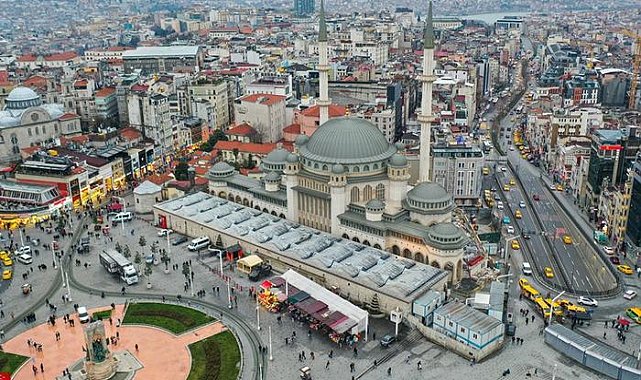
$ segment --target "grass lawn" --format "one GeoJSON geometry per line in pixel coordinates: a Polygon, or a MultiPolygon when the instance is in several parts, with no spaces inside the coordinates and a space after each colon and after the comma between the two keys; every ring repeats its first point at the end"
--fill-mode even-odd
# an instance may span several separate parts
{"type": "Polygon", "coordinates": [[[175,305],[158,303],[135,303],[129,305],[123,320],[123,324],[143,324],[150,325],[162,328],[176,334],[179,334],[214,321],[215,319],[199,311],[189,308],[175,305]]]}
{"type": "Polygon", "coordinates": [[[111,316],[112,310],[110,309],[106,310],[105,310],[93,313],[92,315],[92,319],[95,320],[100,320],[98,319],[107,320],[111,316]]]}
{"type": "Polygon", "coordinates": [[[192,358],[192,363],[189,375],[187,380],[232,380],[236,379],[239,373],[240,361],[240,350],[233,334],[229,331],[225,331],[216,335],[194,343],[189,346],[192,358]]]}
{"type": "Polygon", "coordinates": [[[7,372],[13,374],[25,361],[30,358],[23,356],[9,353],[1,352],[0,350],[0,372],[7,372]]]}

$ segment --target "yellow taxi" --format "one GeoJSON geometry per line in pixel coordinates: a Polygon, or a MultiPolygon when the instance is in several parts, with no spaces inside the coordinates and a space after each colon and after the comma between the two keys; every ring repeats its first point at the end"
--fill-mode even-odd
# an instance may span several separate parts
{"type": "Polygon", "coordinates": [[[572,237],[569,235],[564,235],[562,239],[565,244],[572,244],[573,242],[572,237]]]}
{"type": "Polygon", "coordinates": [[[11,258],[7,257],[6,258],[2,258],[2,261],[3,265],[8,266],[12,266],[13,264],[13,262],[11,258]]]}
{"type": "Polygon", "coordinates": [[[511,244],[511,248],[514,250],[518,250],[520,249],[520,245],[518,241],[516,240],[512,240],[511,244]]]}
{"type": "Polygon", "coordinates": [[[544,270],[545,276],[548,278],[552,278],[554,277],[554,273],[551,267],[545,267],[544,270]]]}
{"type": "Polygon", "coordinates": [[[11,270],[8,269],[3,271],[2,276],[3,280],[8,280],[12,278],[12,270],[11,270]]]}
{"type": "Polygon", "coordinates": [[[510,191],[510,186],[509,184],[505,184],[503,188],[504,191],[510,191]]]}
{"type": "Polygon", "coordinates": [[[511,180],[510,178],[509,185],[514,186],[516,185],[515,179],[512,178],[511,180]]]}
{"type": "Polygon", "coordinates": [[[557,186],[555,187],[557,191],[563,191],[564,189],[564,187],[562,185],[558,184],[559,185],[555,185],[557,186]]]}
{"type": "Polygon", "coordinates": [[[488,167],[484,167],[482,171],[483,175],[489,175],[490,173],[490,169],[488,167]]]}
{"type": "Polygon", "coordinates": [[[633,270],[630,266],[626,265],[617,265],[617,269],[621,272],[627,275],[631,275],[633,274],[633,270]]]}
{"type": "Polygon", "coordinates": [[[521,210],[516,210],[514,213],[514,217],[517,219],[521,219],[523,216],[523,212],[522,214],[521,210]]]}

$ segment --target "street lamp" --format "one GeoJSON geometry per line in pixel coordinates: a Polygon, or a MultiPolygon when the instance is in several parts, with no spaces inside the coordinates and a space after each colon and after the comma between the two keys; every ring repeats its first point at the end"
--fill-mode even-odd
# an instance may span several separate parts
{"type": "Polygon", "coordinates": [[[55,248],[57,241],[54,240],[50,245],[51,247],[53,258],[54,269],[57,269],[56,253],[55,248]]]}
{"type": "Polygon", "coordinates": [[[258,296],[256,299],[256,308],[257,326],[257,330],[259,331],[261,330],[260,321],[260,308],[258,300],[258,296]]]}
{"type": "Polygon", "coordinates": [[[232,309],[232,305],[231,292],[230,281],[228,277],[227,282],[227,286],[228,304],[228,308],[231,309],[232,309]]]}
{"type": "MultiPolygon", "coordinates": [[[[124,197],[114,196],[112,197],[121,201],[123,206],[123,213],[126,213],[126,203],[124,197]]],[[[123,233],[124,235],[124,227],[125,217],[121,218],[121,224],[123,233]]]]}
{"type": "Polygon", "coordinates": [[[193,283],[194,281],[192,273],[193,273],[192,268],[191,260],[188,261],[189,269],[189,281],[191,289],[191,296],[193,297],[195,293],[194,294],[194,290],[193,283]]]}
{"type": "Polygon", "coordinates": [[[269,334],[269,360],[272,361],[273,359],[272,339],[271,328],[271,324],[268,328],[269,334]]]}
{"type": "MultiPolygon", "coordinates": [[[[562,292],[552,299],[552,301],[550,305],[550,313],[548,321],[548,325],[551,325],[552,321],[552,316],[554,312],[554,305],[557,300],[566,292],[564,291],[562,291],[562,292]]],[[[555,366],[556,368],[556,365],[555,366]]]]}

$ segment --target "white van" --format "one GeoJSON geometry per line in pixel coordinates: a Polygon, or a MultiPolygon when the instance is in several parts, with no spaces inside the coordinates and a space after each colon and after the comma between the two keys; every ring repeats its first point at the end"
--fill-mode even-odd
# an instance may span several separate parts
{"type": "Polygon", "coordinates": [[[113,224],[122,223],[120,222],[127,221],[131,221],[133,218],[133,213],[131,212],[121,212],[115,216],[111,219],[113,224]]]}
{"type": "Polygon", "coordinates": [[[524,275],[532,275],[532,270],[531,265],[527,262],[523,262],[522,265],[522,271],[524,275]]]}
{"type": "Polygon", "coordinates": [[[79,306],[77,310],[78,314],[78,318],[81,323],[86,323],[90,322],[90,318],[86,307],[82,306],[80,308],[79,306]]]}
{"type": "Polygon", "coordinates": [[[205,248],[210,244],[210,240],[209,237],[203,236],[205,237],[200,237],[192,240],[191,242],[188,246],[188,250],[192,251],[196,251],[205,248]]]}

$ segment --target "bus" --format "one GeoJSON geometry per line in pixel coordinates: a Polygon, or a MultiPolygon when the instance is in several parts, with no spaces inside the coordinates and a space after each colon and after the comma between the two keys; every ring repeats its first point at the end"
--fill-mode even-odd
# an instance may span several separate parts
{"type": "Polygon", "coordinates": [[[641,308],[635,307],[633,308],[628,308],[626,311],[626,315],[631,319],[636,322],[636,323],[641,324],[641,308]]]}

